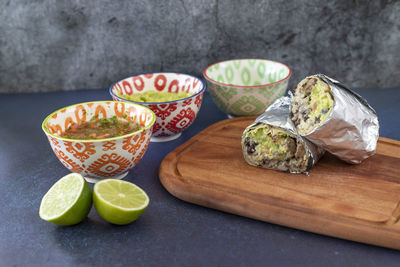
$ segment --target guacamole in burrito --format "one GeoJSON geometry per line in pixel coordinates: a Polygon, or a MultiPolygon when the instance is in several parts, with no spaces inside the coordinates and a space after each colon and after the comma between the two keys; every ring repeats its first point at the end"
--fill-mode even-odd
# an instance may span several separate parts
{"type": "Polygon", "coordinates": [[[291,108],[292,116],[292,120],[295,125],[298,132],[302,135],[306,135],[322,124],[332,111],[334,101],[329,85],[320,78],[315,76],[311,76],[304,79],[297,85],[291,108]]]}
{"type": "Polygon", "coordinates": [[[309,165],[309,160],[310,156],[308,152],[305,148],[304,142],[293,134],[283,129],[266,124],[258,123],[247,128],[244,133],[242,139],[242,148],[244,157],[247,163],[251,165],[269,169],[274,169],[282,171],[288,171],[296,173],[306,172],[309,165]]]}

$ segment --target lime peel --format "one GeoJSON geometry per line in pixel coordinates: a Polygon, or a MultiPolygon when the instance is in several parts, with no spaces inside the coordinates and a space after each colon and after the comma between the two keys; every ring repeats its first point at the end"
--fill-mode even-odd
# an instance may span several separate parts
{"type": "Polygon", "coordinates": [[[81,222],[88,214],[92,205],[92,199],[90,187],[83,177],[83,176],[77,173],[72,173],[63,177],[54,184],[44,196],[42,199],[39,211],[39,216],[44,220],[59,225],[72,225],[81,222]]]}

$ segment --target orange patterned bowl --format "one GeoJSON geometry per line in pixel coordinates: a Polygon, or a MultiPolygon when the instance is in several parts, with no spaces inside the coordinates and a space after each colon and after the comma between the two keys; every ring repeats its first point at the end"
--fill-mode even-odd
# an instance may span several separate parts
{"type": "Polygon", "coordinates": [[[149,108],[136,104],[113,101],[96,101],[72,105],[56,111],[46,117],[42,124],[42,128],[46,135],[55,154],[64,166],[72,172],[76,172],[81,174],[90,182],[94,182],[101,179],[110,178],[121,179],[127,175],[129,170],[135,166],[142,157],[147,149],[152,132],[153,125],[155,121],[155,115],[149,108]],[[141,128],[137,131],[122,136],[104,139],[78,140],[67,139],[60,136],[71,124],[89,120],[96,115],[100,118],[110,118],[114,116],[118,118],[125,118],[130,121],[134,121],[140,124],[141,128]]]}

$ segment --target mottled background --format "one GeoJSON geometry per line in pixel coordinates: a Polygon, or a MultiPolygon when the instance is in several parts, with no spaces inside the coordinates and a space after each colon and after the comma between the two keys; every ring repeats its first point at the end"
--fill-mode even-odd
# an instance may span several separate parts
{"type": "Polygon", "coordinates": [[[233,1],[226,0],[134,1],[125,0],[117,1],[89,1],[1,0],[0,19],[0,92],[30,92],[102,88],[108,87],[112,82],[134,74],[164,71],[178,71],[200,76],[206,66],[217,61],[234,58],[265,58],[280,61],[289,65],[295,71],[290,83],[291,87],[306,75],[321,72],[334,77],[353,87],[400,87],[400,1],[376,1],[335,0],[329,1],[307,0],[289,1],[285,0],[233,1]]]}

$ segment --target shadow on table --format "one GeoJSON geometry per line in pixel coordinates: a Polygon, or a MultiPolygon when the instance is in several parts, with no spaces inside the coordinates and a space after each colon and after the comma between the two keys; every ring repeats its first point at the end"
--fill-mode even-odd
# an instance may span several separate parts
{"type": "Polygon", "coordinates": [[[147,227],[146,216],[142,216],[136,221],[128,225],[119,226],[108,223],[99,216],[93,207],[88,217],[83,221],[75,226],[61,227],[57,227],[54,232],[55,242],[63,254],[73,262],[78,264],[98,262],[101,263],[108,259],[110,262],[117,257],[123,256],[124,248],[128,247],[135,251],[135,244],[140,244],[140,240],[146,235],[147,227]]]}

